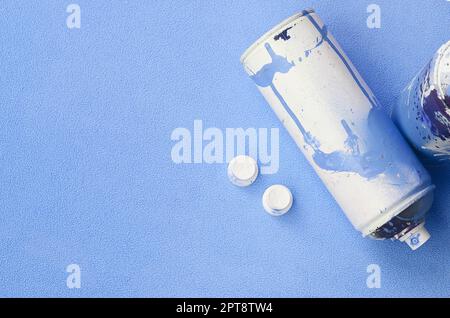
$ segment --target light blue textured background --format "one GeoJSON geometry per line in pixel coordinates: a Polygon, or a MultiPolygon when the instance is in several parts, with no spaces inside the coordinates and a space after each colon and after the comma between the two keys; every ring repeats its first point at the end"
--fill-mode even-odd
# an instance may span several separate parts
{"type": "Polygon", "coordinates": [[[444,0],[302,1],[285,0],[181,1],[81,1],[82,24],[80,30],[69,30],[65,25],[67,1],[1,1],[0,6],[0,296],[275,296],[279,297],[314,296],[450,296],[450,203],[449,169],[431,169],[438,190],[435,204],[428,218],[428,226],[433,238],[416,253],[401,243],[377,242],[362,238],[351,226],[284,130],[280,129],[280,170],[276,175],[260,177],[254,186],[244,190],[232,186],[226,176],[226,165],[175,165],[171,160],[171,131],[178,127],[192,128],[194,119],[202,119],[206,127],[282,127],[239,64],[240,54],[263,33],[285,18],[307,7],[315,8],[385,107],[390,108],[404,86],[450,36],[450,3],[444,0]],[[292,212],[276,220],[263,212],[260,200],[264,189],[274,183],[284,183],[291,188],[296,199],[292,212]],[[66,288],[66,265],[78,263],[82,270],[82,289],[66,288]],[[374,1],[382,8],[382,29],[368,29],[366,7],[374,1]],[[367,265],[379,264],[382,271],[382,289],[366,288],[367,265]]]}

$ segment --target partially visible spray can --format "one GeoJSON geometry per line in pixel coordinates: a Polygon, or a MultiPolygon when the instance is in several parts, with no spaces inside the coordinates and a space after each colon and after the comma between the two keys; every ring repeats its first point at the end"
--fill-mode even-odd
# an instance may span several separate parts
{"type": "Polygon", "coordinates": [[[380,109],[374,96],[335,40],[313,10],[306,10],[281,23],[261,38],[245,52],[241,59],[246,71],[254,81],[265,98],[356,229],[366,236],[378,239],[398,239],[407,243],[413,250],[419,247],[431,237],[424,227],[424,218],[432,203],[434,187],[428,174],[388,116],[380,109]]]}
{"type": "Polygon", "coordinates": [[[430,162],[450,163],[450,41],[441,47],[432,59],[419,73],[411,82],[402,93],[398,103],[394,109],[393,114],[393,119],[410,143],[430,162]]]}

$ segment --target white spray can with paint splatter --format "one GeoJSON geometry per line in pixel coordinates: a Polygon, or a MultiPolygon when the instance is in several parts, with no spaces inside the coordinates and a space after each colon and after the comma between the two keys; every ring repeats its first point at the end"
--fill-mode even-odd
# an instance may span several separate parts
{"type": "Polygon", "coordinates": [[[377,239],[398,239],[407,243],[413,250],[419,247],[431,237],[424,227],[425,215],[432,205],[434,188],[429,175],[388,116],[380,108],[374,96],[335,40],[313,10],[306,10],[281,23],[262,37],[245,52],[241,59],[246,71],[254,81],[263,95],[355,228],[367,236],[377,239]]]}
{"type": "Polygon", "coordinates": [[[413,79],[402,93],[398,103],[394,109],[392,115],[394,121],[408,140],[424,157],[430,164],[435,163],[450,163],[450,40],[438,50],[432,59],[413,79]]]}

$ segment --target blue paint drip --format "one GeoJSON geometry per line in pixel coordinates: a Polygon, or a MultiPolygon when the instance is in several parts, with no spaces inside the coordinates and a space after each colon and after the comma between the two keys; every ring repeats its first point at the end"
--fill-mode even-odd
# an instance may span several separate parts
{"type": "MultiPolygon", "coordinates": [[[[363,153],[360,150],[360,140],[345,120],[341,120],[341,124],[347,135],[342,151],[336,151],[329,153],[323,152],[320,148],[320,142],[309,132],[304,127],[277,89],[274,83],[274,78],[277,73],[288,73],[295,65],[287,60],[287,58],[276,54],[268,43],[265,46],[272,60],[271,63],[264,65],[259,72],[258,72],[251,77],[259,87],[270,87],[273,92],[290,116],[294,121],[302,134],[306,144],[313,150],[312,158],[317,166],[324,170],[336,172],[354,172],[369,180],[375,178],[381,173],[385,173],[389,175],[394,179],[392,184],[402,184],[406,181],[402,173],[398,172],[397,165],[392,165],[393,157],[385,153],[385,149],[396,149],[397,145],[401,144],[402,140],[389,118],[377,107],[372,107],[367,119],[369,132],[367,143],[367,151],[363,153]],[[391,136],[388,141],[384,137],[387,135],[391,136]]],[[[400,151],[400,157],[407,158],[410,156],[407,149],[397,149],[397,155],[400,151]]]]}

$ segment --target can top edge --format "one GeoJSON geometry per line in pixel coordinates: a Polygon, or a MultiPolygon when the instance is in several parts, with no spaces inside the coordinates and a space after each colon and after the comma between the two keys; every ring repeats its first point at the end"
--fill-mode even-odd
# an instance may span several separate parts
{"type": "Polygon", "coordinates": [[[445,94],[446,93],[442,91],[441,80],[442,82],[441,75],[442,75],[440,71],[441,64],[444,59],[444,56],[448,53],[446,52],[450,52],[450,41],[448,41],[448,42],[441,46],[439,50],[438,49],[438,54],[440,54],[440,56],[436,63],[435,82],[437,84],[440,96],[444,96],[445,94]]]}
{"type": "Polygon", "coordinates": [[[241,63],[243,64],[249,55],[260,45],[267,40],[267,39],[293,21],[303,16],[313,13],[315,13],[315,10],[311,8],[308,8],[299,13],[296,14],[286,19],[274,27],[269,31],[267,32],[262,36],[247,49],[242,55],[240,59],[241,63]]]}

